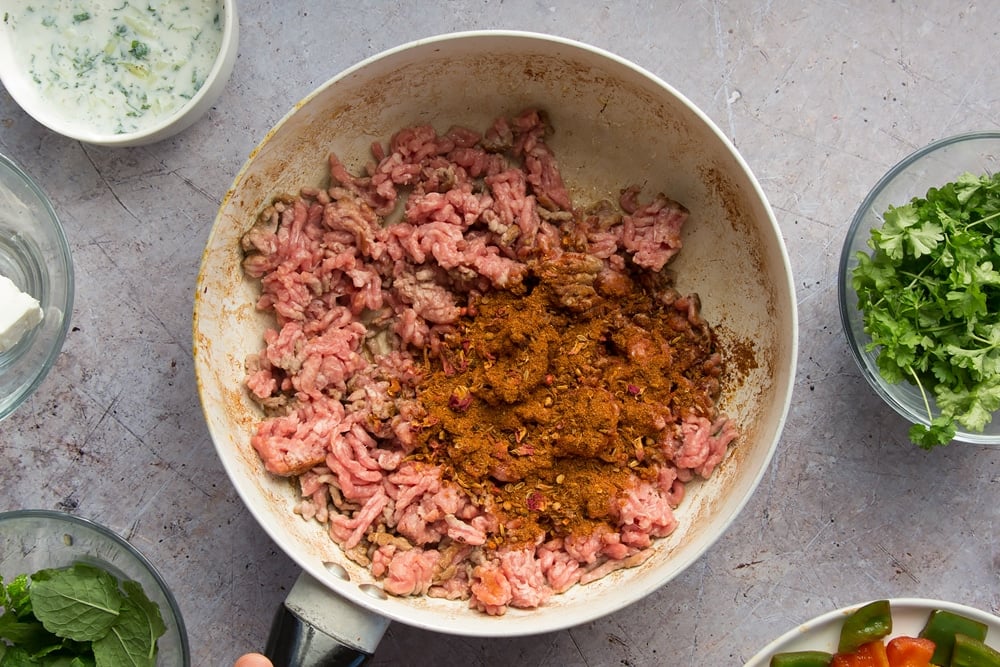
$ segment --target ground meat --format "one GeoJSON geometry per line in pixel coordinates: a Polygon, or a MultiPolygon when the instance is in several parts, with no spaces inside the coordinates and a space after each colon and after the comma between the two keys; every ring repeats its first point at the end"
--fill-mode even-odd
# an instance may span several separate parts
{"type": "Polygon", "coordinates": [[[246,359],[246,388],[266,413],[250,440],[270,474],[297,477],[302,499],[295,509],[304,519],[322,522],[347,556],[365,565],[392,595],[425,595],[460,600],[488,614],[542,605],[553,595],[646,560],[654,540],[672,533],[687,481],[712,474],[737,436],[736,426],[716,408],[723,362],[697,296],[679,294],[664,266],[681,249],[681,230],[689,211],[661,193],[644,202],[639,187],[623,188],[617,202],[601,201],[581,209],[574,205],[546,139],[553,133],[545,113],[530,109],[512,118],[501,117],[482,133],[459,127],[440,134],[427,125],[405,128],[372,149],[373,160],[360,175],[351,174],[336,155],[329,156],[330,185],[276,198],[242,240],[244,273],[261,282],[257,307],[275,316],[261,349],[246,359]]]}

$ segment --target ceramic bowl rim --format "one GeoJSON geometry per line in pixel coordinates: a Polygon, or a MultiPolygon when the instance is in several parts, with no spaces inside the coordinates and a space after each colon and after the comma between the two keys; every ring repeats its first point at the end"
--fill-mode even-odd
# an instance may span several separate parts
{"type": "MultiPolygon", "coordinates": [[[[210,71],[203,84],[189,100],[172,114],[153,125],[129,133],[113,134],[92,131],[84,127],[64,122],[48,115],[43,104],[36,104],[20,93],[18,85],[11,85],[12,81],[21,80],[24,75],[13,61],[6,64],[0,58],[0,79],[11,96],[22,110],[41,124],[54,132],[72,139],[91,144],[113,147],[124,147],[144,144],[167,138],[185,129],[204,113],[203,106],[210,105],[221,92],[221,86],[217,89],[216,84],[223,80],[228,80],[232,70],[235,52],[238,47],[238,12],[235,0],[217,0],[224,13],[222,36],[219,48],[210,71]],[[210,94],[214,99],[205,100],[210,94]]],[[[0,39],[3,39],[4,31],[0,30],[0,39]]]]}

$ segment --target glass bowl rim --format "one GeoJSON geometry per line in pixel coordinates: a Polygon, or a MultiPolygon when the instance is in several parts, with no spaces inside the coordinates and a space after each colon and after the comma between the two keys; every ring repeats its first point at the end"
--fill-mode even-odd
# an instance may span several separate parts
{"type": "Polygon", "coordinates": [[[182,657],[185,665],[190,663],[190,648],[185,623],[178,603],[170,588],[157,569],[147,557],[126,539],[113,530],[91,519],[61,511],[44,509],[20,509],[0,512],[0,527],[10,520],[31,518],[78,526],[93,531],[114,542],[130,553],[142,567],[146,569],[159,587],[170,608],[170,612],[175,622],[180,640],[182,657]]]}
{"type": "MultiPolygon", "coordinates": [[[[909,422],[930,425],[926,415],[908,411],[888,389],[889,385],[878,373],[872,373],[865,362],[862,352],[866,342],[857,338],[850,324],[850,314],[857,311],[857,307],[848,307],[850,295],[854,293],[849,287],[848,266],[853,256],[851,246],[875,200],[888,185],[911,166],[922,159],[942,149],[958,144],[986,139],[1000,141],[1000,131],[972,131],[953,135],[933,141],[910,153],[887,170],[869,191],[853,215],[848,229],[844,237],[838,269],[838,303],[841,322],[852,356],[865,379],[874,391],[898,414],[909,422]]],[[[960,425],[953,441],[986,446],[1000,446],[1000,435],[986,435],[965,430],[960,425]]]]}
{"type": "Polygon", "coordinates": [[[42,206],[54,231],[59,257],[63,265],[66,293],[64,302],[53,304],[62,310],[62,323],[43,364],[38,367],[32,380],[21,386],[19,392],[7,406],[0,410],[0,422],[15,412],[19,406],[31,396],[46,377],[61,353],[72,319],[72,311],[75,298],[75,273],[71,249],[61,221],[54,208],[51,200],[31,176],[9,157],[0,151],[0,169],[8,170],[23,183],[42,206]]]}

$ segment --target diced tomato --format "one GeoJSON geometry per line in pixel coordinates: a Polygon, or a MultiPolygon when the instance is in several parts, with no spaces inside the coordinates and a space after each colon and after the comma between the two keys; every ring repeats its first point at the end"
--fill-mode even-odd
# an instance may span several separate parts
{"type": "Polygon", "coordinates": [[[850,653],[841,653],[835,654],[829,667],[891,667],[886,654],[886,647],[882,639],[864,644],[855,651],[850,653]]]}
{"type": "Polygon", "coordinates": [[[886,648],[886,653],[890,667],[931,667],[931,659],[935,650],[935,642],[925,638],[900,636],[890,640],[886,648]]]}

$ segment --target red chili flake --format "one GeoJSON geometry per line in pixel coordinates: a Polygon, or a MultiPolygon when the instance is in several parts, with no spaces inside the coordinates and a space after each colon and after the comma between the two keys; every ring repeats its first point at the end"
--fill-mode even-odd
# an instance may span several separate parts
{"type": "Polygon", "coordinates": [[[543,509],[545,504],[545,496],[541,493],[536,491],[529,494],[526,501],[528,509],[534,511],[543,509]]]}
{"type": "Polygon", "coordinates": [[[627,389],[628,393],[634,396],[640,395],[644,390],[640,387],[631,383],[627,385],[627,389]]]}
{"type": "Polygon", "coordinates": [[[411,422],[411,426],[418,430],[434,427],[441,422],[438,418],[431,415],[429,415],[421,419],[416,419],[411,422]]]}
{"type": "Polygon", "coordinates": [[[448,405],[451,410],[458,412],[464,412],[468,410],[471,405],[473,399],[471,393],[468,388],[463,385],[457,385],[453,390],[449,398],[448,405]]]}
{"type": "Polygon", "coordinates": [[[643,437],[637,437],[634,441],[635,453],[635,457],[637,461],[642,462],[645,458],[645,454],[643,441],[643,437]]]}

